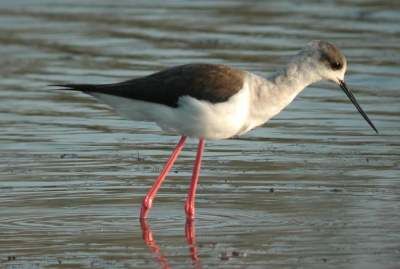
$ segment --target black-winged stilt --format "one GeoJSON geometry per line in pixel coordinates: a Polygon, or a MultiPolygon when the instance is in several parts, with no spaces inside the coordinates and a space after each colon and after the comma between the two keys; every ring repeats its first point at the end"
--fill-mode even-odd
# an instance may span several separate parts
{"type": "Polygon", "coordinates": [[[139,218],[146,218],[151,207],[154,197],[184,146],[187,136],[199,138],[199,142],[190,186],[185,205],[186,218],[194,218],[195,212],[195,196],[205,139],[224,139],[243,134],[256,127],[263,124],[276,115],[284,108],[307,86],[315,82],[326,79],[338,84],[371,127],[377,132],[377,130],[344,82],[344,77],[347,66],[346,59],[339,49],[330,43],[323,41],[312,41],[307,46],[291,59],[285,67],[267,79],[246,71],[235,69],[224,65],[202,64],[190,64],[174,67],[143,77],[136,78],[119,83],[98,85],[90,84],[75,84],[55,85],[67,90],[75,90],[87,93],[101,100],[129,119],[135,120],[156,122],[162,129],[172,131],[182,136],[156,181],[143,200],[139,218]]]}

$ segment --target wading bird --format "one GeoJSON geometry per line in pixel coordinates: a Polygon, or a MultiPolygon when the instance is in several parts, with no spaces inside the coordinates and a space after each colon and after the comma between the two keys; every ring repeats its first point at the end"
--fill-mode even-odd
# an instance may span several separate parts
{"type": "Polygon", "coordinates": [[[147,217],[157,192],[184,146],[187,137],[195,137],[199,139],[197,153],[194,165],[192,178],[185,206],[186,217],[190,219],[194,218],[195,212],[195,194],[200,172],[201,160],[206,139],[225,139],[243,134],[254,128],[263,124],[276,115],[284,108],[307,86],[321,80],[326,80],[337,83],[371,127],[379,133],[344,82],[344,77],[347,66],[346,59],[336,46],[328,42],[322,41],[312,41],[289,61],[285,67],[266,79],[252,73],[223,65],[205,64],[187,64],[166,69],[159,72],[118,83],[97,85],[93,84],[76,84],[54,85],[66,90],[81,91],[101,100],[129,119],[134,120],[155,122],[164,130],[172,131],[181,136],[179,141],[154,184],[143,199],[140,215],[142,219],[147,217]]]}

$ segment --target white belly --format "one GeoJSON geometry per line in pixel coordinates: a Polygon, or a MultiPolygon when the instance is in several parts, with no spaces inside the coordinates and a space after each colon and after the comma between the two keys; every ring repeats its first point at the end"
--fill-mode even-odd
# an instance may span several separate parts
{"type": "Polygon", "coordinates": [[[178,107],[176,108],[149,102],[134,100],[110,95],[95,93],[92,95],[114,108],[117,112],[131,120],[148,121],[152,121],[157,123],[163,130],[173,131],[178,134],[193,137],[202,137],[206,139],[222,139],[231,137],[240,134],[245,130],[252,129],[246,123],[248,122],[249,110],[249,96],[250,92],[247,86],[231,97],[228,101],[214,104],[207,101],[198,100],[189,96],[184,96],[179,99],[178,107]]]}

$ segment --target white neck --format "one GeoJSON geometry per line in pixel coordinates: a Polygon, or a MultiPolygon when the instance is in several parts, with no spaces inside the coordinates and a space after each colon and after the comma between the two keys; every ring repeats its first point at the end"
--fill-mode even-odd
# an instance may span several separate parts
{"type": "Polygon", "coordinates": [[[315,71],[316,68],[312,60],[302,57],[297,57],[292,60],[285,68],[279,71],[266,80],[253,74],[251,90],[252,89],[251,99],[252,105],[250,116],[254,122],[252,125],[257,126],[262,124],[278,113],[293,101],[293,100],[304,88],[313,83],[321,80],[321,76],[315,71]]]}

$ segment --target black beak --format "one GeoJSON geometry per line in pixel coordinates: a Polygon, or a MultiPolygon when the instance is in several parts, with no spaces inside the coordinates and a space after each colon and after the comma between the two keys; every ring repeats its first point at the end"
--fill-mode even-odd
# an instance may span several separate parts
{"type": "Polygon", "coordinates": [[[377,129],[366,114],[358,103],[355,97],[352,92],[348,89],[344,81],[343,80],[339,80],[339,84],[342,90],[344,91],[347,96],[357,109],[358,111],[368,123],[374,130],[377,133],[379,133],[377,129]]]}

